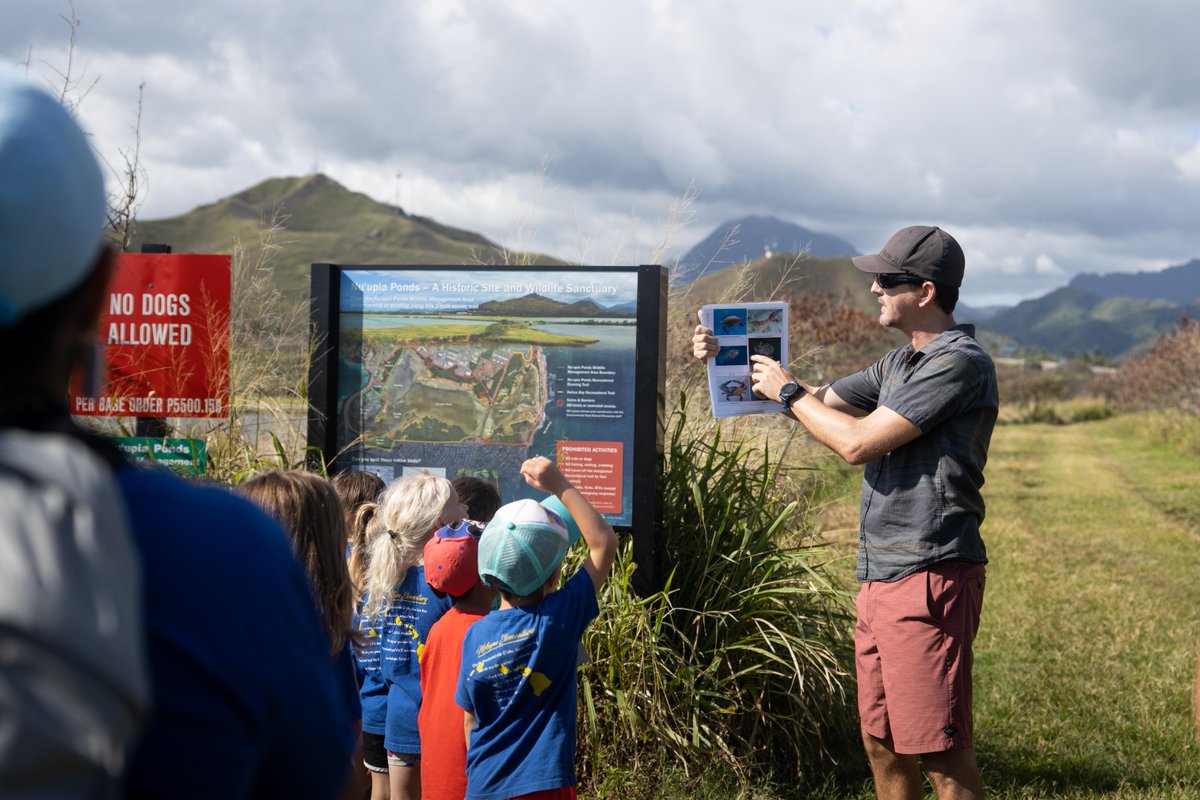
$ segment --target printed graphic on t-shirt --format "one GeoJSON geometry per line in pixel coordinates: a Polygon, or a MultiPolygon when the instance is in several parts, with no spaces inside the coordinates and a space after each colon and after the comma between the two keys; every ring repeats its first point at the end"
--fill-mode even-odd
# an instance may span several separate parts
{"type": "Polygon", "coordinates": [[[500,693],[516,694],[522,679],[527,677],[529,686],[535,697],[539,695],[553,683],[547,676],[531,668],[529,663],[537,642],[537,632],[533,626],[513,633],[504,633],[497,639],[485,642],[476,648],[468,678],[475,678],[491,685],[500,693]]]}
{"type": "Polygon", "coordinates": [[[413,654],[417,654],[418,660],[424,646],[419,627],[428,611],[429,598],[415,593],[407,592],[398,592],[393,594],[392,603],[388,611],[388,624],[381,646],[382,660],[402,665],[410,663],[413,654]]]}
{"type": "Polygon", "coordinates": [[[365,618],[359,617],[357,621],[357,628],[363,635],[362,641],[354,646],[354,653],[356,662],[362,671],[378,670],[380,663],[380,636],[378,627],[365,618]]]}

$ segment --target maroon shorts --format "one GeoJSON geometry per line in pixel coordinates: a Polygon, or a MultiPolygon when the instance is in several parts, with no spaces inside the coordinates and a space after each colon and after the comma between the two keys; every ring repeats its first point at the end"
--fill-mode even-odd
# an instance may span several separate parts
{"type": "Polygon", "coordinates": [[[972,747],[972,644],[978,628],[986,573],[983,564],[952,561],[933,565],[894,582],[867,582],[862,585],[856,602],[857,614],[855,640],[858,699],[862,730],[880,740],[890,740],[895,753],[917,754],[972,747]]]}
{"type": "Polygon", "coordinates": [[[574,786],[548,790],[544,790],[522,795],[509,799],[511,800],[576,800],[576,790],[574,786]]]}

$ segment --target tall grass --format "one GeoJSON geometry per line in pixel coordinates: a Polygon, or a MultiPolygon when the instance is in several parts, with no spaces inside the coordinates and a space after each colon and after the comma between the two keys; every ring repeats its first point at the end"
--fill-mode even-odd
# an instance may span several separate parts
{"type": "Polygon", "coordinates": [[[232,287],[226,339],[214,341],[214,348],[229,348],[229,403],[227,416],[217,419],[169,419],[173,435],[205,439],[208,459],[206,477],[217,482],[237,484],[250,473],[265,466],[288,468],[304,467],[307,462],[307,377],[309,360],[321,346],[310,337],[307,305],[296,301],[281,290],[275,274],[276,257],[287,242],[279,238],[285,229],[286,213],[280,209],[260,226],[257,241],[237,243],[232,252],[232,287]]]}
{"type": "Polygon", "coordinates": [[[724,437],[721,422],[689,420],[687,394],[682,392],[668,423],[662,495],[664,514],[656,549],[670,570],[662,592],[641,598],[629,588],[633,567],[626,541],[601,601],[601,614],[584,639],[592,660],[580,673],[580,770],[603,795],[623,784],[622,794],[648,774],[673,766],[690,776],[720,768],[746,785],[773,777],[790,782],[816,777],[831,756],[830,737],[838,739],[848,726],[850,627],[845,594],[830,578],[833,552],[816,543],[805,522],[806,498],[790,495],[798,485],[768,452],[724,437]]]}

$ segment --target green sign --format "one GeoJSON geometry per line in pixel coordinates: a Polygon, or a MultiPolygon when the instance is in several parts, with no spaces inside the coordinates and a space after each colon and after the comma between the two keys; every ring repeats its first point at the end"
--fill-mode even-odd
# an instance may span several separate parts
{"type": "Polygon", "coordinates": [[[109,440],[131,460],[155,463],[170,468],[188,476],[199,476],[205,473],[207,463],[206,444],[203,439],[187,439],[140,437],[109,437],[109,440]]]}

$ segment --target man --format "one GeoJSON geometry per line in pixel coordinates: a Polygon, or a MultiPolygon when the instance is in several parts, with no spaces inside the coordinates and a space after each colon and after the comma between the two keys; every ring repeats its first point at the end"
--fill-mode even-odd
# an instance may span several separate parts
{"type": "MultiPolygon", "coordinates": [[[[336,795],[346,779],[351,742],[350,720],[337,694],[333,666],[306,579],[278,525],[248,503],[218,489],[190,485],[162,470],[132,468],[115,450],[73,426],[65,403],[73,367],[97,360],[96,332],[115,258],[103,240],[106,213],[102,173],[83,132],[54,99],[24,81],[0,78],[0,429],[34,439],[69,440],[88,463],[101,465],[131,545],[133,575],[107,574],[130,585],[134,612],[115,602],[94,603],[75,628],[99,632],[135,629],[137,640],[102,663],[132,665],[127,687],[109,670],[95,676],[123,706],[107,715],[121,724],[96,750],[103,763],[90,771],[92,784],[57,792],[56,772],[77,762],[45,748],[11,784],[39,796],[109,796],[121,761],[109,753],[118,735],[123,744],[144,717],[145,729],[131,749],[120,790],[126,797],[231,798],[274,796],[325,798],[336,795]],[[137,690],[143,664],[148,664],[151,711],[145,719],[137,690]]],[[[10,716],[6,707],[0,731],[0,750],[57,723],[77,739],[72,724],[91,721],[83,700],[60,717],[10,716]]],[[[79,641],[59,639],[61,619],[45,619],[46,650],[79,650],[79,641]]],[[[56,665],[44,657],[23,664],[35,688],[56,665]]],[[[21,499],[0,493],[0,523],[21,509],[21,499]]],[[[57,546],[48,529],[41,547],[57,546]]]]}
{"type": "MultiPolygon", "coordinates": [[[[759,396],[779,401],[817,440],[851,464],[864,465],[857,575],[862,585],[857,599],[856,664],[862,736],[880,798],[923,798],[921,769],[928,775],[941,799],[982,797],[983,788],[973,751],[971,691],[972,646],[981,611],[986,553],[979,531],[984,514],[982,473],[999,403],[993,362],[974,340],[974,326],[956,324],[953,315],[965,267],[963,252],[953,237],[935,226],[912,226],[895,233],[878,254],[852,258],[857,269],[876,275],[871,290],[880,303],[880,324],[903,333],[910,341],[861,372],[820,387],[796,380],[780,363],[761,356],[753,357],[753,390],[759,396]]],[[[711,330],[699,325],[693,338],[695,357],[706,360],[718,350],[711,330]]]]}

